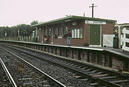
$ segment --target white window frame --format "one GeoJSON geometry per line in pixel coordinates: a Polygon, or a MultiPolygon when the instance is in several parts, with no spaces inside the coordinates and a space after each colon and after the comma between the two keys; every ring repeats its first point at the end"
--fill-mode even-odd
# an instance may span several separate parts
{"type": "Polygon", "coordinates": [[[74,28],[76,29],[72,29],[72,38],[83,38],[83,34],[82,30],[84,29],[81,28],[74,28]]]}

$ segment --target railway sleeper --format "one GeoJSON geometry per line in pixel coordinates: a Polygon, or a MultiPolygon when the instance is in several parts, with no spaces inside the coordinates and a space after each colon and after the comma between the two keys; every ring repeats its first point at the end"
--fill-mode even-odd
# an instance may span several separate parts
{"type": "Polygon", "coordinates": [[[113,83],[124,83],[129,82],[129,80],[118,80],[114,81],[110,81],[113,83]]]}
{"type": "Polygon", "coordinates": [[[104,74],[106,73],[101,72],[97,72],[96,73],[92,73],[88,74],[93,76],[96,75],[104,74]]]}
{"type": "Polygon", "coordinates": [[[100,77],[100,79],[116,79],[116,76],[107,76],[105,77],[100,77]]]}
{"type": "Polygon", "coordinates": [[[97,86],[99,84],[97,83],[90,83],[91,86],[97,86]]]}
{"type": "MultiPolygon", "coordinates": [[[[96,74],[88,77],[96,77],[99,80],[99,83],[101,80],[103,83],[104,81],[102,81],[102,79],[99,80],[99,77],[105,77],[108,76],[109,74],[99,74],[99,75],[96,75],[96,74]]],[[[109,82],[105,81],[105,83],[110,85],[114,85],[115,87],[121,87],[118,85],[117,84],[114,84],[114,83],[112,84],[112,82],[110,83],[109,82]]],[[[74,68],[74,70],[78,69],[76,65],[75,66],[69,66],[69,68],[74,68]],[[76,66],[76,67],[75,66],[76,66]]],[[[87,71],[89,71],[93,70],[93,69],[87,71]]],[[[60,63],[58,63],[59,65],[60,63]]],[[[80,69],[79,69],[80,70],[80,69]]],[[[86,69],[87,70],[87,69],[86,69]]],[[[82,70],[81,70],[82,71],[82,70]]],[[[80,72],[81,73],[81,72],[80,72]]],[[[86,73],[87,74],[87,73],[86,73]]],[[[122,81],[123,82],[123,81],[122,81]]]]}
{"type": "Polygon", "coordinates": [[[52,87],[48,84],[43,84],[43,87],[52,87]]]}
{"type": "Polygon", "coordinates": [[[96,75],[97,74],[93,75],[93,77],[98,78],[108,76],[108,74],[98,74],[96,75]]]}

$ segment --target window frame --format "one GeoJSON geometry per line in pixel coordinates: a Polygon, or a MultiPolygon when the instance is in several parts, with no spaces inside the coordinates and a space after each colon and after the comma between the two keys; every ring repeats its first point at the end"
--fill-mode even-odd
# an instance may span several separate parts
{"type": "Polygon", "coordinates": [[[72,38],[76,39],[80,39],[83,38],[83,29],[81,28],[76,28],[72,29],[72,33],[71,31],[72,35],[72,38]]]}

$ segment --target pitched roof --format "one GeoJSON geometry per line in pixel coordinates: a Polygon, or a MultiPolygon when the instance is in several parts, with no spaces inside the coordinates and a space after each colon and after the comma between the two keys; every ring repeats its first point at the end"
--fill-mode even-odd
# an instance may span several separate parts
{"type": "Polygon", "coordinates": [[[113,23],[117,21],[116,20],[104,19],[98,18],[94,18],[81,16],[68,16],[61,18],[49,21],[41,23],[34,25],[32,26],[34,27],[43,26],[44,25],[53,24],[61,22],[66,22],[76,20],[85,20],[98,21],[102,21],[109,22],[113,23]]]}

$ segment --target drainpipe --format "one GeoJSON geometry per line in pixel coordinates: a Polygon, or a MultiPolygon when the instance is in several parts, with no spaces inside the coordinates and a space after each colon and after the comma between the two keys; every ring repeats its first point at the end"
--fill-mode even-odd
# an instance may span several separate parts
{"type": "Polygon", "coordinates": [[[54,38],[53,34],[54,36],[53,32],[53,28],[51,28],[51,35],[52,33],[51,39],[51,43],[53,46],[54,42],[54,38]]]}
{"type": "Polygon", "coordinates": [[[121,48],[121,32],[120,25],[118,25],[118,34],[119,44],[119,48],[121,48]]]}
{"type": "Polygon", "coordinates": [[[36,42],[38,42],[38,33],[37,35],[38,31],[38,28],[36,26],[36,42]]]}

